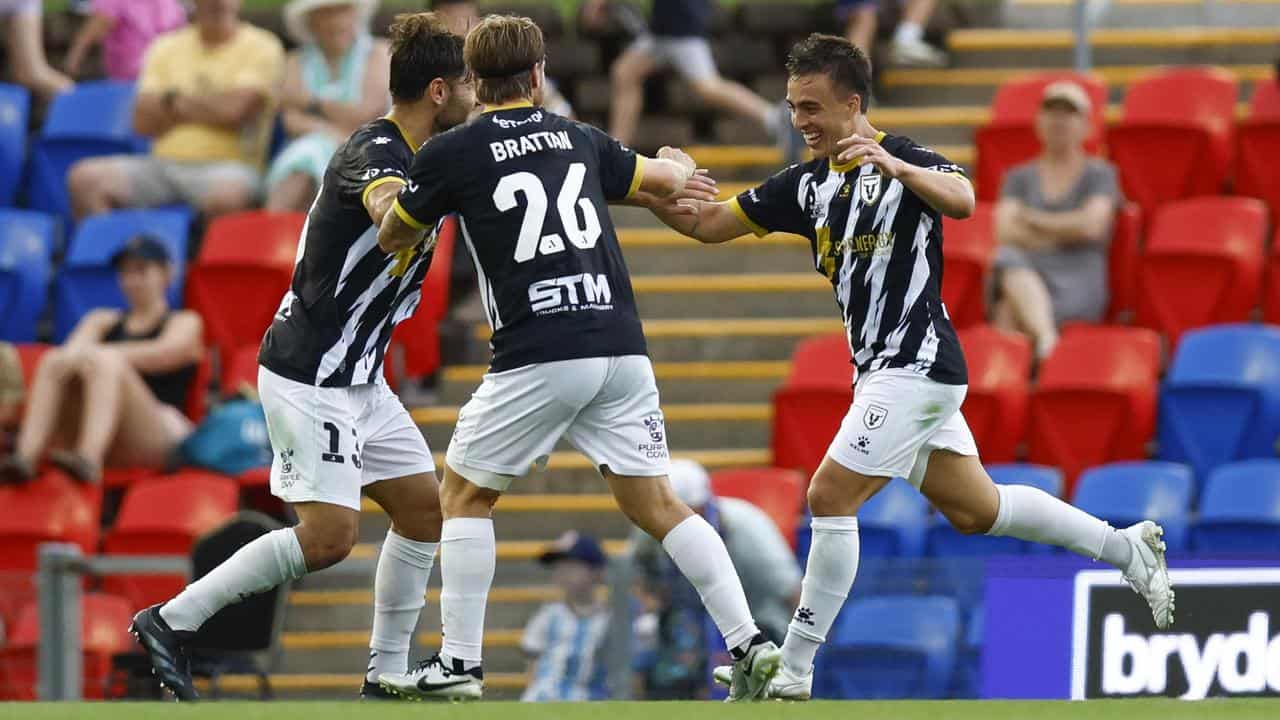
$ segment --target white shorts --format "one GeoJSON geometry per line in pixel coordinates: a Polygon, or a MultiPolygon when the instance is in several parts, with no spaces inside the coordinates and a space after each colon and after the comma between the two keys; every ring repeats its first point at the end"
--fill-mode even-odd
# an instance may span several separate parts
{"type": "Polygon", "coordinates": [[[939,448],[968,456],[977,456],[978,452],[972,434],[959,409],[965,397],[967,386],[941,384],[908,369],[885,369],[860,376],[855,386],[854,401],[828,451],[828,455],[840,465],[861,474],[874,477],[903,477],[918,489],[922,486],[930,452],[939,448]]]}
{"type": "Polygon", "coordinates": [[[717,77],[718,73],[708,40],[702,37],[661,37],[646,34],[637,39],[631,49],[647,54],[653,58],[657,69],[673,69],[687,81],[709,80],[717,77]]]}
{"type": "Polygon", "coordinates": [[[289,503],[322,502],[360,510],[362,487],[384,480],[434,472],[434,463],[426,441],[402,403],[384,382],[329,388],[295,382],[259,366],[258,385],[274,455],[270,476],[271,493],[289,503]]]}
{"type": "Polygon", "coordinates": [[[504,372],[486,374],[470,400],[461,408],[446,458],[450,468],[474,484],[503,493],[515,479],[545,465],[559,438],[564,437],[599,469],[606,467],[615,475],[649,477],[667,475],[670,461],[658,392],[650,359],[644,355],[578,359],[531,365],[504,372]]]}

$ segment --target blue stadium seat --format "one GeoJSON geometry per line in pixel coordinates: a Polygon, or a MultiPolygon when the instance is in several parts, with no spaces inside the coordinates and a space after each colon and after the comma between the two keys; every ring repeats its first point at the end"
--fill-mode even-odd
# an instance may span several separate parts
{"type": "Polygon", "coordinates": [[[955,698],[978,698],[981,691],[981,651],[984,637],[985,611],[983,605],[977,605],[968,615],[968,620],[963,634],[951,696],[955,698]]]}
{"type": "Polygon", "coordinates": [[[1164,462],[1121,462],[1090,469],[1083,474],[1078,483],[1074,500],[1076,506],[1120,528],[1148,519],[1158,522],[1164,529],[1164,539],[1170,551],[1180,551],[1186,547],[1189,514],[1195,492],[1195,481],[1190,467],[1183,464],[1164,462]]]}
{"type": "Polygon", "coordinates": [[[1216,466],[1242,459],[1275,456],[1275,440],[1280,434],[1280,327],[1242,324],[1213,327],[1187,333],[1177,350],[1161,396],[1158,435],[1160,459],[1189,463],[1198,477],[1205,478],[1216,466]]]}
{"type": "Polygon", "coordinates": [[[816,666],[815,694],[824,698],[943,698],[950,687],[956,662],[961,612],[955,599],[943,596],[905,596],[899,595],[850,600],[835,623],[828,644],[816,666]]]}
{"type": "Polygon", "coordinates": [[[924,534],[927,520],[928,504],[924,497],[902,478],[894,478],[878,493],[862,506],[857,514],[861,555],[866,557],[919,556],[923,549],[924,534]]]}
{"type": "MultiPolygon", "coordinates": [[[[943,518],[939,518],[928,530],[926,541],[927,555],[939,557],[1022,554],[1038,551],[1041,546],[1015,538],[963,535],[954,530],[943,518]]],[[[987,471],[995,483],[1025,485],[1035,487],[1055,496],[1061,492],[1063,481],[1062,472],[1055,468],[1031,464],[1003,464],[986,467],[987,471]]]]}
{"type": "Polygon", "coordinates": [[[1210,552],[1258,552],[1274,554],[1280,552],[1280,460],[1264,459],[1238,462],[1220,467],[1209,476],[1202,498],[1199,521],[1191,533],[1194,550],[1210,552]]]}
{"type": "Polygon", "coordinates": [[[25,161],[26,138],[30,104],[30,96],[26,89],[17,85],[0,84],[0,207],[12,207],[25,161]]]}
{"type": "Polygon", "coordinates": [[[0,208],[0,340],[15,342],[33,342],[36,338],[36,324],[46,304],[50,277],[55,222],[52,217],[38,212],[0,208]]]}
{"type": "Polygon", "coordinates": [[[55,282],[55,336],[60,343],[84,314],[94,308],[105,307],[123,308],[125,302],[110,262],[111,258],[130,238],[143,233],[152,235],[166,244],[174,261],[174,276],[168,293],[171,306],[180,308],[191,213],[183,209],[117,211],[88,218],[79,225],[69,247],[62,271],[55,282]]]}
{"type": "Polygon", "coordinates": [[[73,89],[55,97],[40,135],[31,146],[31,156],[26,187],[27,204],[32,208],[58,215],[70,225],[72,220],[66,182],[67,173],[74,163],[86,157],[124,153],[129,154],[143,152],[148,148],[147,141],[134,132],[132,124],[134,85],[130,83],[104,81],[77,84],[73,89]]]}

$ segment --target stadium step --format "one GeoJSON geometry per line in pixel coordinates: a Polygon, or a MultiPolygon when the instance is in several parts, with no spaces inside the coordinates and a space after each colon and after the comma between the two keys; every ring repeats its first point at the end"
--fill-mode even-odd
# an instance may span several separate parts
{"type": "MultiPolygon", "coordinates": [[[[705,403],[730,398],[740,402],[766,402],[788,371],[788,363],[782,361],[724,361],[718,362],[697,362],[657,363],[654,368],[663,403],[705,403]]],[[[440,402],[454,404],[466,403],[487,369],[484,365],[452,366],[444,370],[440,391],[440,402]]]]}
{"type": "MultiPolygon", "coordinates": [[[[1015,67],[976,67],[937,69],[888,69],[881,76],[885,102],[898,104],[927,102],[931,104],[954,103],[958,104],[989,103],[998,85],[1042,69],[1030,66],[1025,55],[1023,62],[1015,67]]],[[[1120,102],[1126,88],[1138,79],[1162,69],[1164,65],[1152,65],[1149,60],[1144,63],[1128,65],[1106,64],[1094,66],[1093,72],[1107,84],[1112,92],[1112,101],[1120,102]]],[[[1248,84],[1262,78],[1271,77],[1274,72],[1274,65],[1263,63],[1222,62],[1220,66],[1233,73],[1242,83],[1242,100],[1249,93],[1248,84]]],[[[1070,62],[1046,61],[1044,67],[1070,67],[1070,62]]]]}
{"type": "MultiPolygon", "coordinates": [[[[677,403],[663,402],[669,448],[674,452],[710,446],[732,448],[758,447],[768,442],[768,424],[771,418],[771,409],[768,403],[677,403]]],[[[431,448],[446,448],[457,418],[458,406],[445,406],[413,410],[413,417],[422,429],[431,448]]]]}
{"type": "MultiPolygon", "coordinates": [[[[346,673],[313,673],[290,672],[269,675],[269,681],[274,693],[290,698],[313,697],[356,699],[363,678],[358,674],[346,673]]],[[[528,676],[523,673],[485,672],[485,700],[516,699],[528,682],[528,676]]],[[[220,678],[219,688],[225,693],[241,696],[256,696],[259,688],[257,675],[226,675],[220,678]]],[[[197,688],[207,696],[210,686],[208,681],[201,679],[196,681],[197,688]]]]}
{"type": "MultiPolygon", "coordinates": [[[[812,335],[843,331],[833,300],[831,307],[821,314],[809,317],[775,318],[692,318],[644,321],[644,325],[650,356],[656,363],[671,362],[732,360],[743,359],[770,361],[784,361],[789,359],[796,343],[812,335]]],[[[473,357],[480,362],[489,360],[481,343],[488,342],[491,332],[488,326],[481,324],[474,327],[473,357]]]]}
{"type": "MultiPolygon", "coordinates": [[[[628,536],[631,526],[617,508],[610,494],[586,494],[581,492],[573,494],[555,494],[535,495],[513,494],[504,496],[497,505],[494,514],[501,538],[508,540],[532,540],[549,541],[571,527],[601,539],[622,539],[628,536]],[[556,517],[557,523],[547,523],[547,516],[556,517]]],[[[361,519],[359,537],[361,542],[377,544],[383,542],[390,522],[377,504],[366,498],[363,504],[364,513],[361,519]]],[[[595,483],[579,489],[608,490],[598,478],[595,483]]],[[[523,481],[514,488],[516,493],[528,492],[523,481]]]]}
{"type": "Polygon", "coordinates": [[[759,273],[781,270],[806,271],[812,267],[812,256],[809,243],[805,238],[793,235],[774,234],[761,238],[748,234],[727,244],[705,245],[666,228],[619,229],[619,237],[629,270],[637,275],[739,273],[759,273]]]}
{"type": "MultiPolygon", "coordinates": [[[[1274,61],[1275,46],[1280,42],[1280,29],[1273,18],[1265,27],[1209,27],[1203,26],[1129,29],[1125,28],[1105,28],[1094,30],[1090,35],[1094,63],[1105,65],[1136,63],[1183,64],[1261,63],[1274,61]]],[[[1069,29],[1002,29],[956,30],[947,37],[953,66],[963,68],[998,67],[1071,67],[1075,34],[1069,29]]]]}
{"type": "MultiPolygon", "coordinates": [[[[1249,27],[1273,25],[1280,16],[1280,0],[1217,0],[1208,4],[1202,0],[1111,0],[1110,7],[1098,15],[1095,23],[1097,27],[1110,29],[1131,28],[1151,29],[1156,28],[1198,26],[1249,27]]],[[[1001,24],[1007,28],[1068,28],[1073,26],[1073,0],[1010,0],[1003,9],[1001,24]]]]}

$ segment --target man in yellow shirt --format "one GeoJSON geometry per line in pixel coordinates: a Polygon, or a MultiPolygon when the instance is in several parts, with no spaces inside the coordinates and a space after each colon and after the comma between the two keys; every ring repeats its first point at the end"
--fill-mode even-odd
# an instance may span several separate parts
{"type": "Polygon", "coordinates": [[[121,155],[86,159],[73,166],[67,178],[74,211],[78,218],[122,207],[149,207],[185,203],[210,216],[244,209],[256,203],[261,186],[261,172],[284,65],[284,50],[275,35],[239,20],[240,0],[196,0],[191,25],[156,38],[145,58],[134,109],[134,129],[154,140],[150,155],[121,155]]]}

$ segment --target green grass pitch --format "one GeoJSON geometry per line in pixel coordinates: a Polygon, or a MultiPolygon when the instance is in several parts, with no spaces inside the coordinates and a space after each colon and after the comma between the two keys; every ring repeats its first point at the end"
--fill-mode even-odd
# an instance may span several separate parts
{"type": "Polygon", "coordinates": [[[334,702],[211,702],[181,707],[170,703],[40,703],[0,704],[0,718],[28,720],[277,720],[284,718],[323,720],[518,720],[720,720],[793,719],[872,720],[1173,720],[1259,720],[1280,718],[1280,700],[1253,699],[1192,702],[1172,700],[1135,700],[1068,702],[941,701],[933,702],[817,702],[801,704],[765,703],[731,706],[710,702],[635,702],[532,705],[494,702],[461,705],[334,702]]]}

